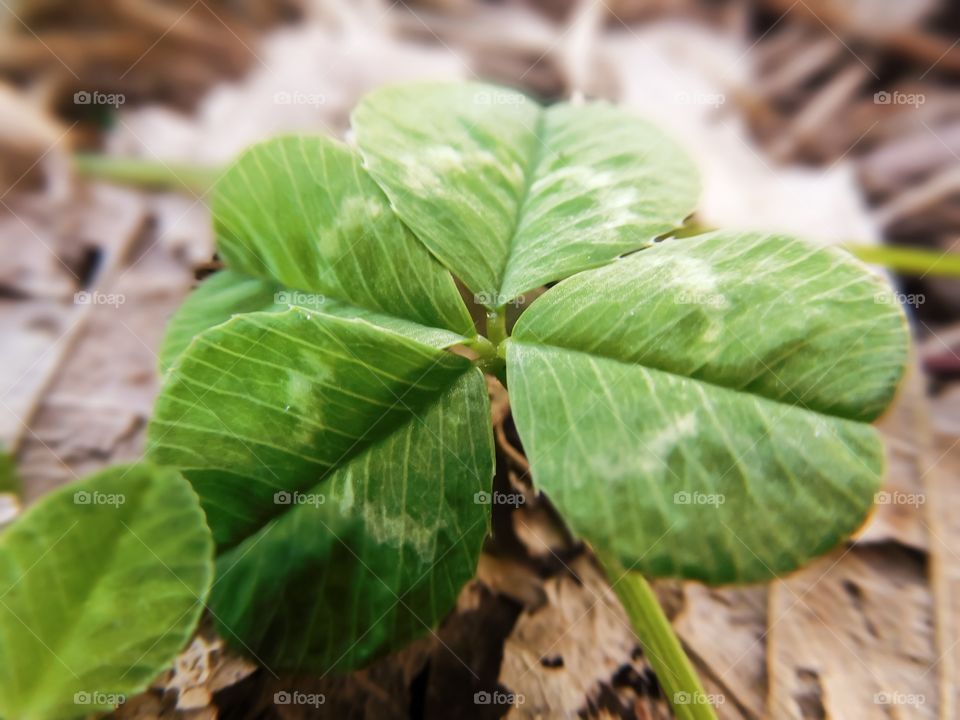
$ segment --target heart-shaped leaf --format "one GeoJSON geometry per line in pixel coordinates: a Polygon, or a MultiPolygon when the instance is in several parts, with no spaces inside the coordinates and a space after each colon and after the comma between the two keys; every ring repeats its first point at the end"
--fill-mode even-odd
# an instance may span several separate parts
{"type": "Polygon", "coordinates": [[[128,695],[143,690],[174,658],[191,635],[200,615],[212,576],[212,543],[195,492],[175,471],[144,465],[117,466],[55,491],[30,508],[0,535],[0,715],[11,720],[53,719],[60,720],[112,709],[128,695]]]}
{"type": "Polygon", "coordinates": [[[905,318],[884,284],[848,255],[779,236],[715,233],[664,243],[558,285],[536,301],[518,321],[507,355],[513,413],[537,484],[550,495],[574,530],[602,551],[615,553],[624,565],[656,575],[698,579],[714,583],[761,580],[796,568],[854,531],[862,523],[880,483],[883,464],[882,444],[868,424],[888,405],[907,360],[905,318]]]}
{"type": "Polygon", "coordinates": [[[503,305],[523,292],[587,268],[603,265],[621,254],[650,244],[654,238],[678,226],[694,208],[699,190],[695,167],[678,147],[655,128],[623,110],[601,102],[578,106],[563,103],[545,109],[521,94],[488,85],[428,83],[388,87],[369,94],[352,115],[358,143],[370,171],[395,206],[397,214],[438,258],[490,307],[503,305]]]}
{"type": "Polygon", "coordinates": [[[207,278],[186,299],[170,321],[159,355],[161,372],[165,372],[198,334],[239,314],[261,311],[283,312],[291,307],[299,307],[340,317],[358,318],[434,347],[446,348],[468,340],[464,336],[441,328],[427,327],[405,319],[369,310],[336,300],[317,293],[309,293],[284,288],[276,283],[229,270],[223,270],[207,278]]]}
{"type": "Polygon", "coordinates": [[[475,369],[458,379],[451,388],[383,440],[344,463],[307,492],[277,495],[286,512],[219,559],[219,581],[210,600],[225,632],[252,648],[270,667],[313,668],[323,672],[354,669],[428,631],[453,608],[460,589],[473,575],[488,526],[489,510],[486,504],[492,470],[487,393],[482,376],[475,369]]]}
{"type": "Polygon", "coordinates": [[[222,550],[217,588],[210,602],[223,632],[270,667],[321,670],[351,668],[433,626],[451,609],[461,586],[473,574],[487,525],[488,508],[473,501],[476,493],[489,490],[493,460],[489,409],[483,377],[465,358],[436,349],[359,319],[346,319],[296,308],[285,312],[242,314],[201,334],[179,357],[158,400],[150,430],[151,454],[159,461],[179,468],[199,492],[215,537],[222,550]]]}
{"type": "Polygon", "coordinates": [[[212,204],[218,249],[228,267],[296,290],[321,294],[361,308],[466,335],[474,334],[473,326],[450,274],[439,265],[396,217],[382,191],[363,169],[359,157],[347,147],[325,137],[282,137],[255,145],[238,158],[216,185],[212,204]]]}

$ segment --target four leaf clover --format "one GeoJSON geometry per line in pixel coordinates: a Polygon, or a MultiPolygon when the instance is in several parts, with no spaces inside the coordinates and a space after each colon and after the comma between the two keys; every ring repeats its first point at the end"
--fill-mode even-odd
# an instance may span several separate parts
{"type": "Polygon", "coordinates": [[[760,581],[793,570],[858,529],[882,480],[883,448],[871,423],[889,404],[908,357],[905,319],[883,281],[847,254],[779,235],[721,231],[686,238],[670,237],[697,206],[698,182],[694,166],[673,141],[626,111],[604,103],[542,107],[520,94],[476,84],[417,84],[380,89],[361,102],[353,117],[356,149],[323,137],[283,137],[257,145],[242,155],[217,184],[213,206],[219,252],[227,268],[204,282],[173,318],[161,356],[167,377],[149,430],[151,459],[180,470],[199,495],[220,554],[210,604],[221,631],[270,667],[325,671],[352,669],[432,628],[450,609],[474,570],[488,526],[489,507],[476,499],[490,490],[494,459],[483,363],[503,363],[514,416],[536,487],[549,495],[573,530],[599,551],[652,576],[687,578],[713,583],[760,581]],[[502,324],[503,307],[526,292],[552,285],[522,313],[508,339],[502,329],[478,335],[456,279],[502,324]],[[450,349],[470,347],[479,361],[450,349]]]}

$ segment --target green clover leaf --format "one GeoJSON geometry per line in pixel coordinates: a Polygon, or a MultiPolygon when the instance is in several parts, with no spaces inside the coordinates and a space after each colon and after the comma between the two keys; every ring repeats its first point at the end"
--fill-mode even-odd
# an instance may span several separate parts
{"type": "Polygon", "coordinates": [[[903,315],[885,284],[850,256],[784,236],[730,232],[671,237],[695,207],[698,183],[693,165],[671,140],[625,111],[602,103],[542,107],[518,93],[478,84],[422,84],[377,90],[360,104],[353,116],[358,151],[322,138],[283,138],[256,146],[241,157],[216,186],[214,213],[220,252],[228,268],[205,281],[172,321],[160,360],[167,374],[150,429],[151,458],[179,469],[199,494],[220,553],[211,605],[225,635],[272,667],[321,670],[357,668],[439,623],[476,566],[490,511],[480,499],[490,489],[493,461],[489,408],[481,367],[504,377],[535,485],[549,495],[573,529],[607,559],[644,573],[716,583],[760,581],[791,571],[849,536],[864,520],[883,475],[882,445],[870,424],[889,404],[906,363],[908,338],[903,315]],[[488,340],[478,334],[455,287],[455,276],[490,310],[488,340]],[[510,338],[504,338],[503,305],[530,290],[555,283],[522,313],[510,338]]]}
{"type": "Polygon", "coordinates": [[[61,720],[113,709],[126,698],[145,689],[173,660],[195,629],[213,578],[212,542],[195,492],[173,469],[139,465],[114,467],[58,489],[28,509],[0,534],[0,713],[4,718],[61,720]]]}

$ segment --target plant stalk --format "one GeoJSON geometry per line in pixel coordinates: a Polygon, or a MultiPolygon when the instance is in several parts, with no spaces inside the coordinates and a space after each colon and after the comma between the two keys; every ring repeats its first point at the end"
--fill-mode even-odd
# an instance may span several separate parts
{"type": "Polygon", "coordinates": [[[480,360],[489,360],[497,357],[497,350],[496,346],[483,336],[478,334],[477,336],[467,341],[463,344],[476,352],[480,360]]]}
{"type": "Polygon", "coordinates": [[[486,317],[486,324],[487,336],[489,340],[495,347],[499,347],[507,337],[506,328],[506,307],[500,307],[492,310],[488,309],[486,317]]]}
{"type": "Polygon", "coordinates": [[[608,557],[601,560],[613,587],[625,609],[635,633],[677,718],[681,720],[718,720],[692,664],[683,649],[652,588],[643,575],[637,572],[623,570],[619,562],[608,557]]]}
{"type": "Polygon", "coordinates": [[[223,168],[195,165],[177,164],[133,158],[116,157],[102,154],[81,153],[73,156],[73,167],[78,174],[97,179],[124,185],[182,192],[186,191],[196,196],[202,196],[209,190],[222,172],[223,168]]]}
{"type": "Polygon", "coordinates": [[[855,243],[847,243],[842,246],[852,254],[867,263],[879,265],[904,274],[925,276],[929,275],[941,277],[960,278],[960,254],[914,248],[898,247],[886,245],[870,245],[855,243]]]}
{"type": "Polygon", "coordinates": [[[482,359],[478,361],[477,365],[484,373],[492,375],[498,379],[505,388],[507,388],[506,367],[505,363],[501,358],[495,357],[494,358],[482,359]]]}

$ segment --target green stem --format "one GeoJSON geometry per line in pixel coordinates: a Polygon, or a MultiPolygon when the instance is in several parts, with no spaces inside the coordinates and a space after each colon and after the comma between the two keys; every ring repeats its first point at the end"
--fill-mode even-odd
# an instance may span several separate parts
{"type": "Polygon", "coordinates": [[[481,334],[467,341],[463,344],[475,351],[481,360],[489,360],[497,357],[497,347],[481,334]]]}
{"type": "Polygon", "coordinates": [[[138,158],[126,158],[97,154],[80,153],[73,156],[73,167],[80,175],[125,185],[179,191],[186,191],[198,196],[206,193],[222,172],[222,168],[151,161],[138,158]]]}
{"type": "MultiPolygon", "coordinates": [[[[960,253],[954,253],[879,244],[867,244],[855,242],[847,242],[840,246],[866,263],[882,266],[903,274],[924,276],[929,275],[937,277],[960,278],[960,253]]],[[[674,238],[681,238],[694,236],[716,229],[700,224],[695,218],[671,234],[674,238]]]]}
{"type": "Polygon", "coordinates": [[[487,336],[490,342],[496,347],[500,345],[507,337],[506,328],[506,311],[505,306],[491,310],[487,309],[486,324],[487,336]]]}
{"type": "Polygon", "coordinates": [[[506,365],[502,359],[496,357],[488,359],[482,359],[478,361],[477,366],[485,373],[492,375],[498,379],[505,388],[507,388],[506,365]]]}
{"type": "Polygon", "coordinates": [[[652,588],[642,574],[624,570],[616,560],[605,558],[602,562],[617,594],[626,611],[634,630],[676,716],[680,720],[716,720],[716,716],[696,672],[684,651],[652,588]]]}
{"type": "Polygon", "coordinates": [[[5,451],[4,446],[0,443],[0,494],[4,494],[8,493],[17,496],[21,494],[22,488],[16,468],[13,456],[5,451]]]}
{"type": "Polygon", "coordinates": [[[929,275],[954,278],[960,278],[960,254],[885,245],[870,245],[855,243],[847,243],[842,246],[848,251],[865,262],[882,266],[905,274],[918,275],[929,275]]]}

